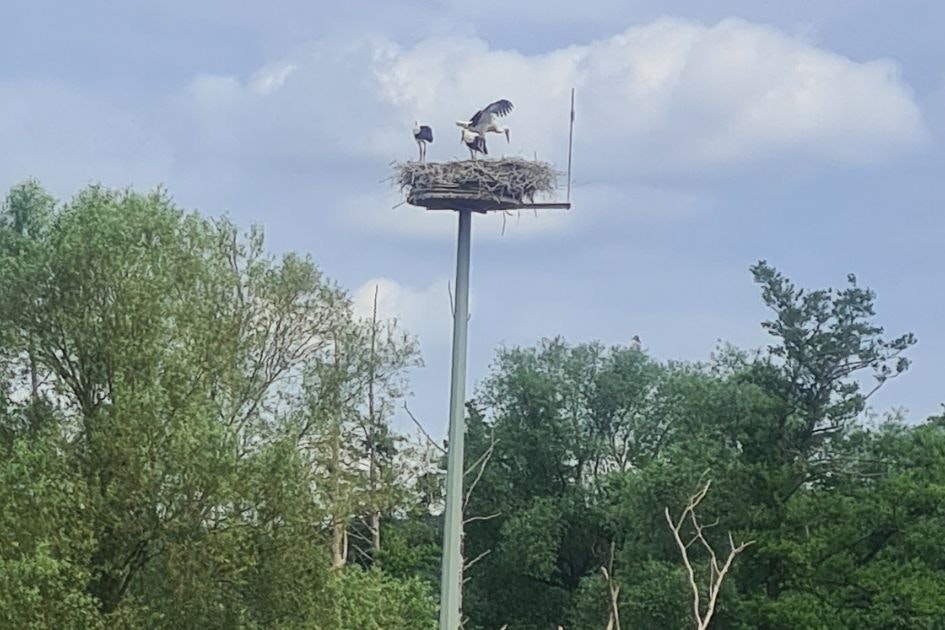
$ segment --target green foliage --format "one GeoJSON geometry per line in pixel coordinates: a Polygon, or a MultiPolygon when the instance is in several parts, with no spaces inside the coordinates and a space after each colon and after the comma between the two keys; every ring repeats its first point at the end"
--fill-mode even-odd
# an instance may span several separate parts
{"type": "Polygon", "coordinates": [[[47,228],[49,220],[55,208],[55,200],[42,189],[38,182],[31,180],[14,187],[10,190],[3,204],[0,216],[0,225],[13,235],[28,240],[38,240],[47,228]]]}
{"type": "MultiPolygon", "coordinates": [[[[688,599],[689,593],[682,567],[677,563],[650,560],[637,563],[621,562],[619,566],[626,567],[616,572],[616,580],[621,586],[619,597],[622,628],[687,628],[691,625],[689,608],[680,604],[688,599]]],[[[603,577],[599,574],[585,578],[575,594],[574,602],[565,627],[577,630],[599,630],[608,614],[609,598],[603,577]]]]}
{"type": "MultiPolygon", "coordinates": [[[[730,531],[736,540],[756,540],[726,579],[713,628],[930,627],[942,614],[941,518],[940,473],[945,462],[934,421],[916,428],[891,422],[871,430],[859,422],[870,394],[909,367],[903,353],[915,340],[910,334],[886,341],[874,319],[872,291],[860,288],[851,275],[847,289],[805,292],[762,261],[751,270],[774,317],[763,325],[775,338],[768,351],[751,354],[725,348],[707,365],[659,364],[637,350],[586,344],[571,346],[558,339],[502,351],[476,402],[469,424],[470,457],[474,459],[496,441],[491,461],[469,504],[474,514],[497,514],[493,520],[469,525],[466,555],[493,552],[471,569],[466,608],[475,627],[549,627],[601,628],[608,619],[608,594],[599,568],[607,565],[609,544],[615,542],[614,579],[620,586],[620,616],[624,627],[691,628],[691,595],[663,515],[665,506],[677,513],[703,475],[713,478],[712,492],[700,506],[709,542],[724,554],[730,531]],[[872,388],[861,391],[862,371],[874,376],[872,388]]],[[[696,557],[697,576],[708,576],[708,567],[696,557]]]]}
{"type": "MultiPolygon", "coordinates": [[[[382,483],[391,483],[395,437],[386,425],[392,403],[405,392],[401,371],[415,359],[415,345],[390,322],[359,322],[346,295],[327,281],[310,261],[291,254],[278,259],[265,255],[260,231],[241,236],[231,223],[181,212],[161,190],[147,195],[90,187],[59,207],[34,183],[13,189],[0,215],[0,363],[3,403],[0,409],[1,541],[0,625],[12,627],[90,627],[311,628],[322,616],[348,618],[328,594],[355,583],[333,581],[328,568],[334,502],[324,499],[319,474],[325,459],[307,441],[299,420],[316,426],[340,417],[364,429],[366,445],[347,463],[352,471],[367,460],[377,465],[346,518],[394,512],[398,493],[383,493],[382,483]],[[303,387],[309,374],[342,375],[318,392],[303,387]],[[353,349],[343,374],[337,369],[338,339],[353,349]]],[[[405,600],[414,595],[415,583],[372,574],[359,606],[377,593],[395,606],[391,612],[432,613],[405,600]]],[[[373,613],[384,624],[397,617],[373,613]]]]}
{"type": "Polygon", "coordinates": [[[383,526],[381,538],[383,544],[374,556],[374,561],[387,575],[401,579],[419,578],[425,580],[433,593],[439,589],[440,567],[440,543],[441,533],[437,522],[430,516],[415,515],[410,518],[390,520],[383,526]]]}
{"type": "Polygon", "coordinates": [[[525,576],[538,580],[551,579],[555,572],[564,527],[561,508],[548,497],[539,497],[521,511],[511,516],[503,523],[499,551],[504,561],[516,566],[525,576]]]}
{"type": "Polygon", "coordinates": [[[365,571],[355,567],[350,567],[333,574],[328,585],[329,610],[314,621],[311,627],[320,630],[347,630],[355,628],[369,630],[386,630],[392,628],[407,630],[430,630],[436,627],[434,602],[426,586],[420,580],[396,580],[379,571],[371,570],[365,571]]]}
{"type": "Polygon", "coordinates": [[[88,561],[94,547],[88,491],[82,479],[71,470],[57,451],[65,446],[53,436],[40,434],[25,438],[18,438],[0,448],[0,584],[0,626],[12,628],[90,628],[101,627],[95,600],[84,590],[89,578],[88,561]]]}
{"type": "MultiPolygon", "coordinates": [[[[393,322],[358,318],[348,297],[304,257],[266,255],[261,232],[183,212],[161,191],[143,194],[92,187],[60,205],[32,181],[11,190],[0,212],[0,626],[22,628],[432,628],[435,622],[442,498],[440,453],[400,437],[389,424],[398,402],[409,390],[404,370],[420,364],[416,343],[393,322]]],[[[908,334],[887,339],[874,317],[874,294],[850,276],[845,288],[806,291],[762,261],[751,269],[772,316],[761,325],[773,335],[768,349],[751,353],[725,347],[706,364],[659,363],[639,349],[545,340],[532,348],[504,348],[468,408],[464,612],[468,628],[603,628],[608,621],[610,593],[602,567],[611,567],[623,628],[692,628],[691,588],[662,511],[678,514],[701,479],[712,478],[712,490],[699,507],[706,541],[724,556],[730,538],[754,541],[726,577],[712,628],[936,628],[945,614],[945,421],[864,420],[870,394],[910,367],[905,353],[916,340],[908,334]]],[[[699,589],[710,576],[706,549],[690,547],[699,589]]]]}

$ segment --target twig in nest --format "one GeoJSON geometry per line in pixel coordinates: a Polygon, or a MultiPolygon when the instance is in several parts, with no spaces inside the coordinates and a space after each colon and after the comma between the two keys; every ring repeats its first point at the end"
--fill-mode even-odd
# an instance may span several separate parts
{"type": "Polygon", "coordinates": [[[441,191],[460,192],[479,197],[489,197],[495,200],[508,199],[534,201],[535,194],[550,193],[556,189],[558,173],[552,166],[544,162],[527,160],[513,157],[496,160],[466,160],[441,163],[412,162],[398,163],[393,166],[394,174],[391,180],[400,186],[401,190],[415,193],[441,191]]]}

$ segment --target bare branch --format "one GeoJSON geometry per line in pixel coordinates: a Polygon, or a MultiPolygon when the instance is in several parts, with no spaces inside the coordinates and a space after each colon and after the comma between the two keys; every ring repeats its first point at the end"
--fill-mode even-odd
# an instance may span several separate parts
{"type": "Polygon", "coordinates": [[[709,526],[700,525],[695,510],[707,494],[712,480],[707,480],[699,491],[689,498],[686,506],[675,522],[671,516],[668,507],[664,509],[664,514],[681,556],[687,574],[692,596],[692,607],[697,630],[705,630],[709,625],[714,613],[721,585],[736,556],[755,541],[749,541],[736,546],[730,531],[727,535],[730,549],[722,565],[719,566],[717,554],[704,536],[704,530],[718,524],[718,520],[709,526]],[[709,575],[706,608],[703,613],[700,598],[700,590],[689,554],[689,548],[697,541],[705,549],[709,558],[709,575]],[[694,531],[694,537],[687,543],[683,542],[681,530],[688,521],[694,531]]]}
{"type": "Polygon", "coordinates": [[[487,462],[491,457],[496,441],[493,439],[491,444],[483,454],[464,471],[464,477],[469,475],[472,471],[478,467],[481,469],[481,465],[487,462]]]}
{"type": "MultiPolygon", "coordinates": [[[[450,282],[449,281],[447,286],[450,304],[451,316],[455,321],[455,303],[450,282]]],[[[471,318],[471,314],[467,313],[467,323],[471,318]]]]}
{"type": "MultiPolygon", "coordinates": [[[[463,498],[462,513],[465,515],[470,498],[478,483],[481,479],[494,451],[496,440],[493,432],[490,436],[490,445],[469,469],[464,472],[463,479],[473,470],[478,467],[477,475],[464,494],[463,498]]],[[[492,549],[488,549],[475,558],[468,562],[463,562],[460,573],[462,585],[466,584],[470,578],[466,576],[466,572],[476,563],[491,553],[492,549]]],[[[464,528],[469,522],[486,521],[499,517],[500,512],[486,516],[474,516],[466,518],[462,521],[461,527],[464,528]]],[[[461,542],[461,556],[464,557],[463,545],[461,542]]]]}
{"type": "Polygon", "coordinates": [[[609,562],[607,567],[601,567],[601,571],[608,589],[609,599],[609,607],[608,620],[606,630],[620,630],[619,611],[619,596],[620,586],[615,584],[613,576],[613,569],[615,550],[615,543],[611,540],[609,562]]]}
{"type": "Polygon", "coordinates": [[[464,475],[469,473],[474,468],[478,465],[479,467],[477,475],[469,487],[465,494],[463,505],[463,511],[465,512],[473,492],[481,479],[494,451],[496,442],[493,431],[491,438],[491,442],[489,447],[477,461],[464,475]]]}
{"type": "Polygon", "coordinates": [[[404,402],[403,407],[409,417],[421,432],[430,445],[431,445],[437,449],[445,455],[447,454],[446,448],[444,448],[433,439],[423,426],[410,410],[406,402],[404,402]]]}
{"type": "Polygon", "coordinates": [[[450,281],[448,281],[447,287],[449,299],[451,315],[452,318],[455,319],[455,304],[453,295],[450,281]]]}
{"type": "MultiPolygon", "coordinates": [[[[680,551],[687,574],[690,587],[692,591],[693,599],[693,611],[696,621],[700,628],[702,627],[701,620],[701,615],[699,599],[700,595],[694,572],[688,556],[687,546],[681,541],[679,530],[681,526],[675,526],[667,506],[664,510],[665,518],[673,534],[676,544],[680,551]]],[[[683,523],[681,518],[680,523],[683,523]]]]}
{"type": "Polygon", "coordinates": [[[474,522],[478,522],[491,520],[500,516],[502,512],[497,512],[487,516],[475,516],[467,518],[463,522],[464,526],[467,524],[474,522]]]}
{"type": "MultiPolygon", "coordinates": [[[[464,573],[474,565],[481,560],[490,554],[493,550],[488,549],[477,556],[468,562],[464,563],[463,569],[464,573]]],[[[468,581],[471,578],[468,577],[464,578],[464,583],[468,581]]]]}

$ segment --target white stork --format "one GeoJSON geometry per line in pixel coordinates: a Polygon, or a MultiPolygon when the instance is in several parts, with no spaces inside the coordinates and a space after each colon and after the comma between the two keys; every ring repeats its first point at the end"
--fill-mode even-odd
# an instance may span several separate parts
{"type": "Polygon", "coordinates": [[[469,149],[472,160],[476,160],[476,153],[478,152],[484,155],[488,155],[484,134],[468,130],[470,129],[463,128],[461,132],[461,140],[467,147],[469,149]]]}
{"type": "Polygon", "coordinates": [[[419,151],[419,161],[425,161],[426,151],[426,143],[433,143],[433,137],[432,128],[426,125],[420,125],[419,122],[415,122],[413,129],[413,136],[417,143],[419,151]]]}
{"type": "Polygon", "coordinates": [[[501,117],[506,115],[512,111],[513,105],[509,100],[501,99],[490,104],[484,108],[478,111],[467,121],[456,121],[457,126],[472,131],[477,132],[483,135],[488,132],[497,133],[504,133],[509,143],[510,141],[510,128],[499,124],[496,120],[497,117],[501,117]]]}

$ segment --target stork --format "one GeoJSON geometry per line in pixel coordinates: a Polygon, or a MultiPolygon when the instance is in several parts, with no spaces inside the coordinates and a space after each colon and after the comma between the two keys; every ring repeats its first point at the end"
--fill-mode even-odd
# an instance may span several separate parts
{"type": "Polygon", "coordinates": [[[419,151],[419,161],[425,161],[426,151],[426,143],[433,143],[433,137],[432,128],[426,125],[420,125],[419,122],[415,122],[413,129],[413,136],[417,143],[419,151]]]}
{"type": "Polygon", "coordinates": [[[488,132],[505,134],[508,143],[510,140],[510,127],[498,124],[496,118],[504,116],[511,112],[513,108],[512,103],[506,99],[501,99],[490,104],[484,108],[478,111],[467,121],[456,121],[457,126],[472,131],[477,132],[483,135],[488,132]]]}
{"type": "Polygon", "coordinates": [[[461,140],[467,147],[469,149],[472,160],[476,160],[476,153],[478,152],[484,155],[488,154],[484,135],[480,133],[464,128],[461,132],[461,140]]]}

